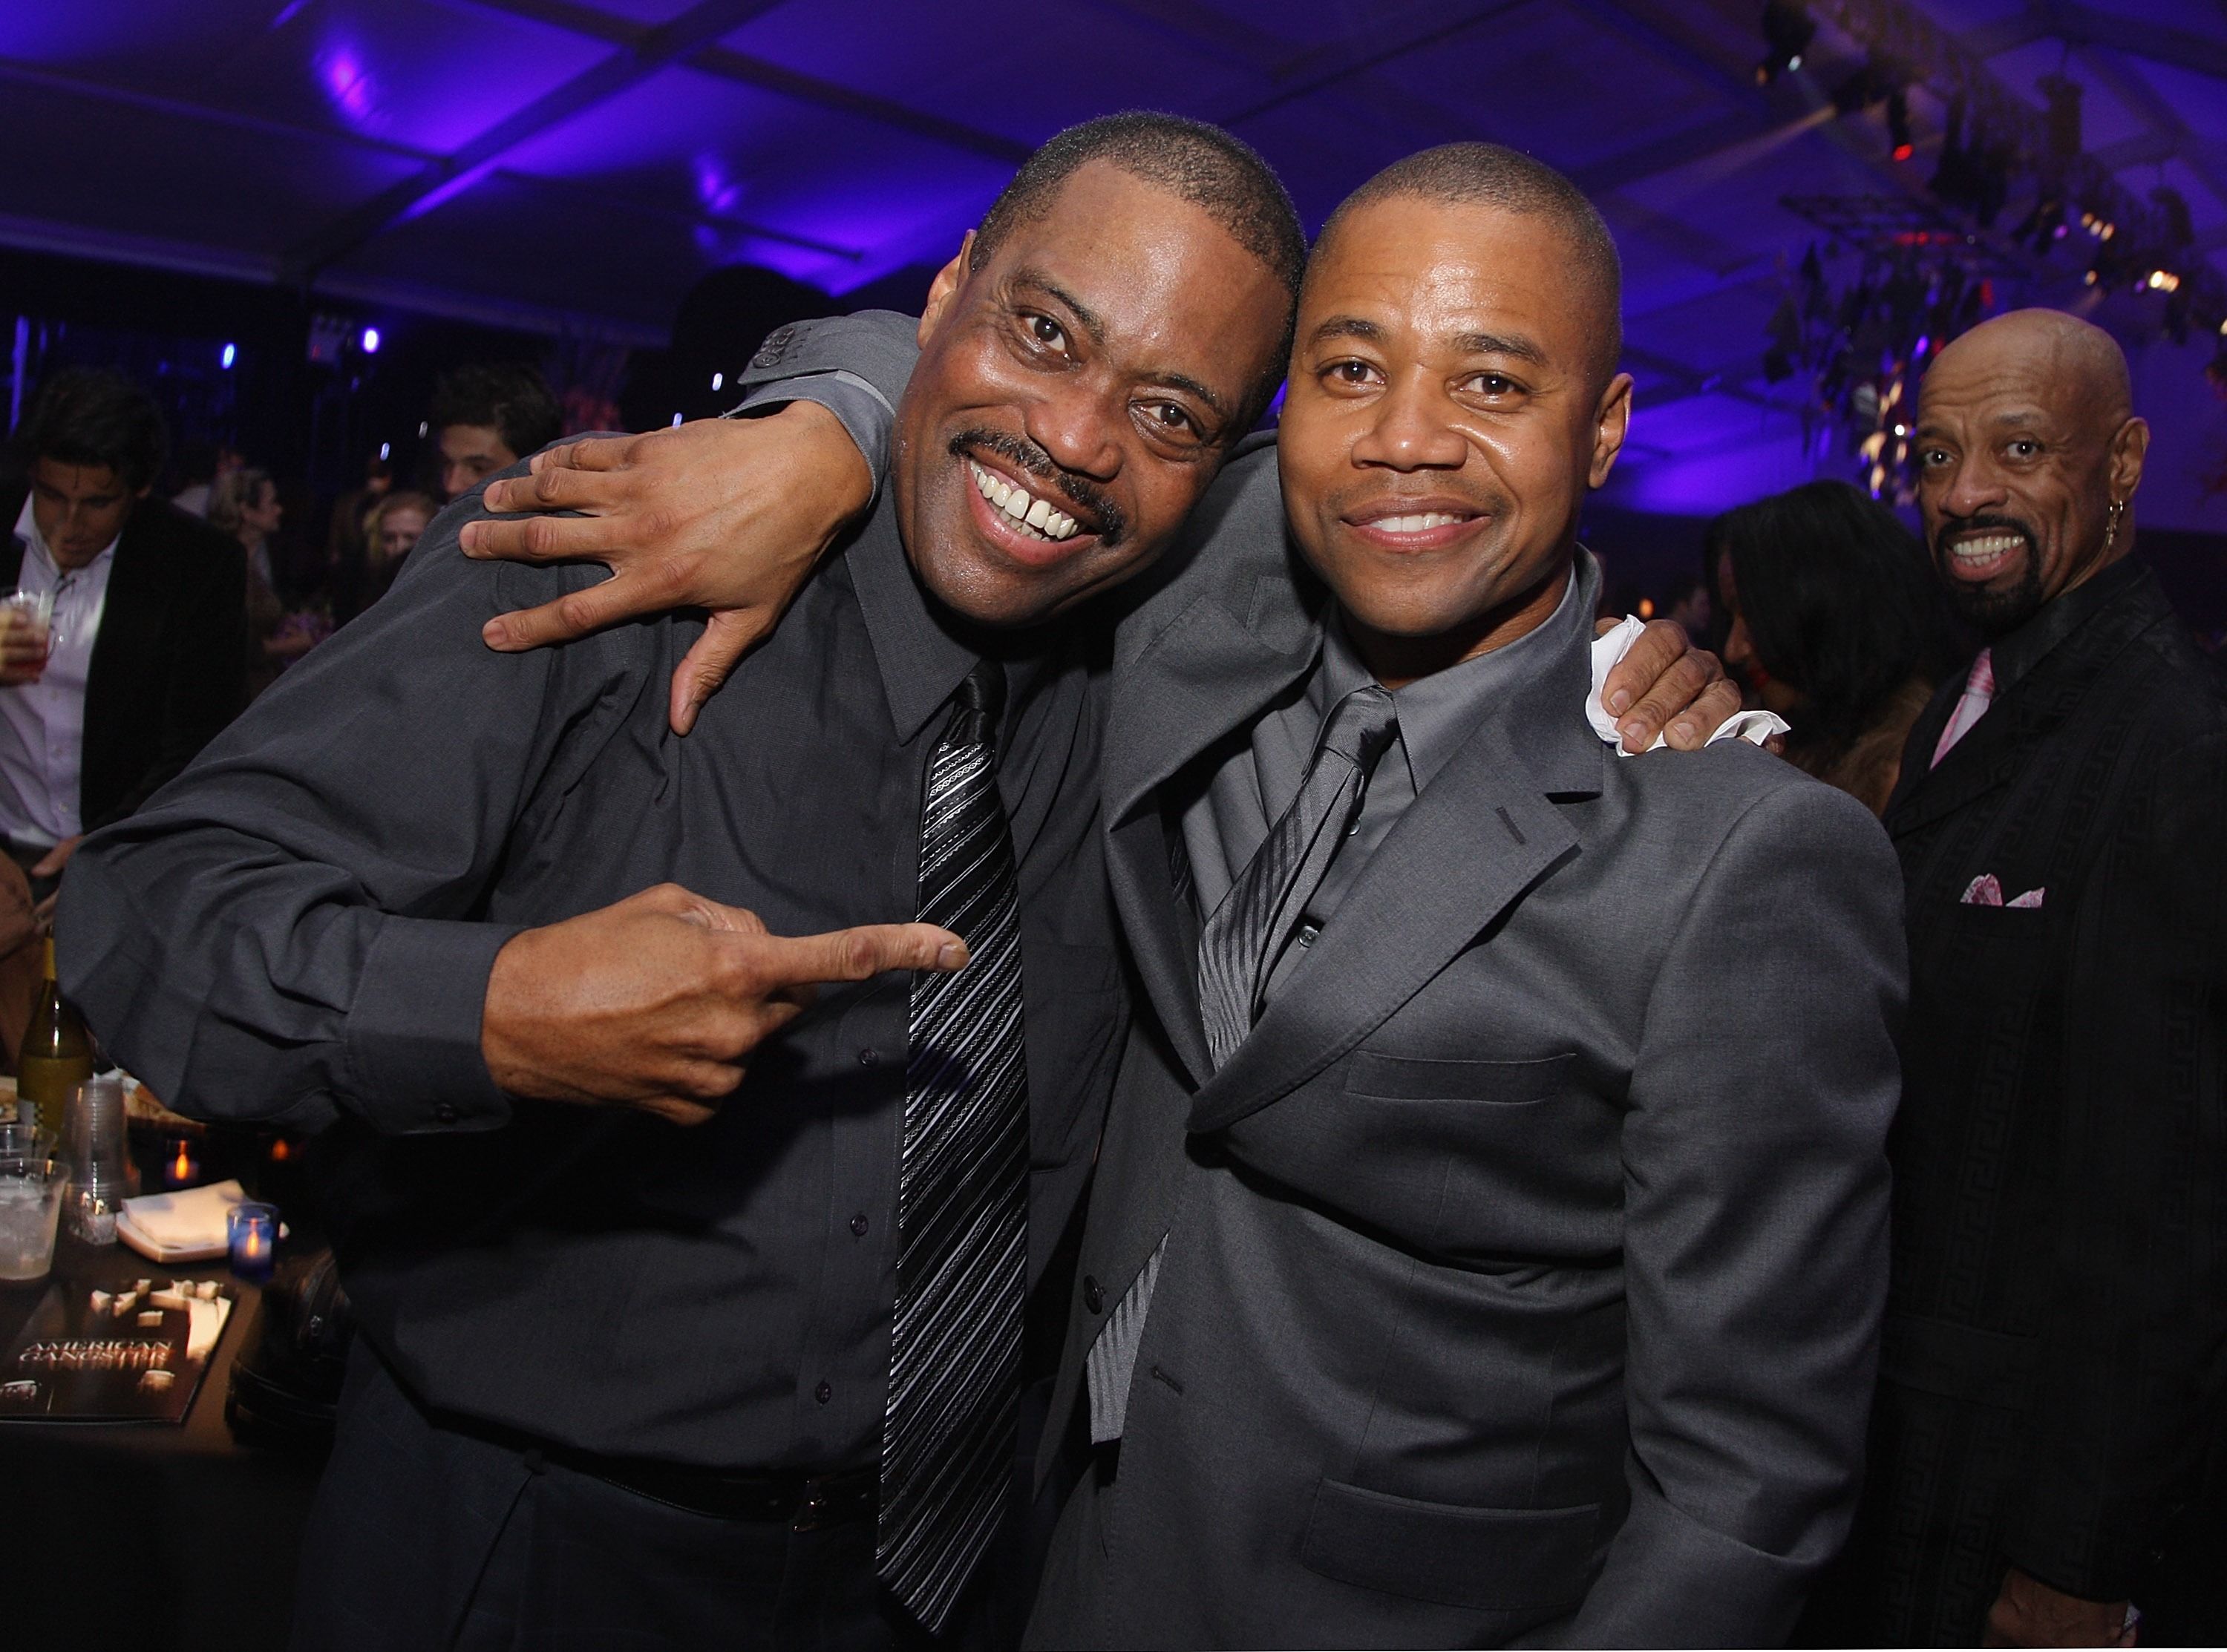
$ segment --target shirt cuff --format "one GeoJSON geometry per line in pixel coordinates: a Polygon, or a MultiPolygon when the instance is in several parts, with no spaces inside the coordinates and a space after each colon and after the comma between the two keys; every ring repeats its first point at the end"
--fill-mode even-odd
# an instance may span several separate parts
{"type": "Polygon", "coordinates": [[[482,1026],[488,983],[495,955],[524,927],[389,916],[365,961],[345,1036],[355,1112],[384,1134],[493,1130],[509,1121],[510,1106],[488,1074],[482,1049],[482,1026]]]}
{"type": "Polygon", "coordinates": [[[725,417],[750,417],[768,412],[794,400],[809,400],[823,406],[836,417],[863,456],[874,479],[872,499],[877,499],[888,460],[895,418],[894,409],[881,392],[865,379],[846,371],[830,371],[774,382],[760,387],[725,417]]]}

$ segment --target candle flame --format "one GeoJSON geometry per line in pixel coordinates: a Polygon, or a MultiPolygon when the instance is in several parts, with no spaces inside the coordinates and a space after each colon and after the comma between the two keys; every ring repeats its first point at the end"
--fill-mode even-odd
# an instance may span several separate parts
{"type": "Polygon", "coordinates": [[[180,1144],[173,1167],[174,1172],[180,1179],[185,1179],[192,1174],[192,1164],[188,1151],[185,1145],[180,1144]]]}
{"type": "Polygon", "coordinates": [[[285,1139],[282,1137],[274,1139],[270,1149],[270,1158],[274,1162],[284,1162],[290,1157],[290,1148],[285,1139]]]}

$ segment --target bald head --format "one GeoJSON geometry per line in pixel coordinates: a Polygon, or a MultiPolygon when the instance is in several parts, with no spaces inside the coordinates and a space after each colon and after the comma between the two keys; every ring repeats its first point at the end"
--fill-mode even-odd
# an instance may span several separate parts
{"type": "Polygon", "coordinates": [[[2123,353],[2107,332],[2076,317],[2050,309],[2025,309],[1992,318],[1944,348],[1922,382],[1914,447],[1929,541],[1953,602],[1990,635],[2007,634],[2055,599],[2128,553],[2134,538],[2129,505],[2141,478],[2148,426],[2133,414],[2129,375],[2123,353]]]}
{"type": "Polygon", "coordinates": [[[2038,308],[2012,311],[1983,322],[1948,345],[1938,356],[1926,383],[1946,369],[1951,374],[1989,375],[2007,372],[2036,374],[2110,430],[2133,415],[2129,369],[2122,348],[2108,332],[2083,319],[2060,311],[2038,308]]]}

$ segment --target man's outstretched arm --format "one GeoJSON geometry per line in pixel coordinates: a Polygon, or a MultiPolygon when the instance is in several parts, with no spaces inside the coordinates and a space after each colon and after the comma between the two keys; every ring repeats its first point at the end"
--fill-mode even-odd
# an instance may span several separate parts
{"type": "Polygon", "coordinates": [[[496,1127],[516,1095],[632,1106],[686,1122],[733,1086],[748,1049],[796,1011],[812,980],[860,979],[889,967],[953,967],[945,933],[911,924],[801,940],[768,936],[751,915],[667,888],[542,928],[490,923],[477,916],[520,814],[544,777],[565,728],[649,670],[637,639],[612,635],[517,660],[488,652],[478,633],[492,615],[590,577],[583,572],[480,567],[455,554],[456,528],[477,508],[467,501],[445,512],[390,596],[294,668],[144,811],[89,838],[75,858],[58,914],[58,951],[65,988],[113,1055],[182,1112],[317,1128],[347,1111],[391,1133],[496,1127]]]}

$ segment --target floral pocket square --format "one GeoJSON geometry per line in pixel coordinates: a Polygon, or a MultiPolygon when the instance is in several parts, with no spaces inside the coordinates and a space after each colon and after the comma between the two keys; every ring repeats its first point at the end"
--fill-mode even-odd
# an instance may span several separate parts
{"type": "Polygon", "coordinates": [[[2027,909],[2039,909],[2044,905],[2045,888],[2036,888],[2006,902],[2000,882],[1994,874],[1981,874],[1972,881],[1961,897],[1961,903],[1965,904],[2027,909]]]}

